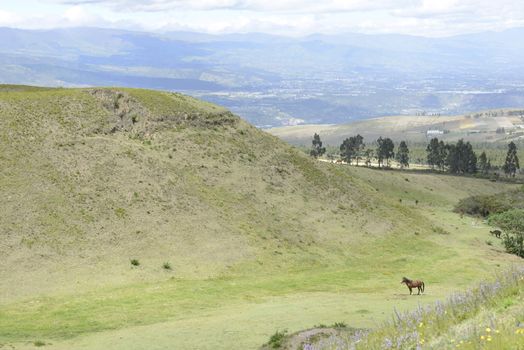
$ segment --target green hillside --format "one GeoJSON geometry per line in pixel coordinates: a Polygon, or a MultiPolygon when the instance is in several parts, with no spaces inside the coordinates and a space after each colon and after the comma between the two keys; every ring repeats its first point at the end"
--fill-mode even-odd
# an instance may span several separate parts
{"type": "Polygon", "coordinates": [[[447,130],[446,134],[435,136],[450,143],[462,138],[473,143],[480,143],[487,145],[505,144],[511,141],[520,142],[524,136],[524,121],[523,110],[497,110],[495,111],[486,111],[467,115],[447,116],[393,116],[362,120],[358,120],[348,124],[330,125],[304,125],[280,127],[268,129],[268,132],[296,145],[310,145],[312,134],[319,133],[328,145],[339,146],[345,138],[353,135],[360,134],[369,142],[376,140],[380,136],[389,137],[396,141],[406,140],[412,143],[425,143],[429,140],[425,133],[429,130],[447,130]],[[497,133],[497,129],[501,130],[503,128],[504,132],[497,133]]]}
{"type": "Polygon", "coordinates": [[[180,94],[130,89],[50,89],[16,86],[0,86],[0,232],[3,240],[0,246],[0,344],[22,350],[45,344],[45,348],[68,349],[240,349],[257,348],[277,329],[300,330],[321,322],[343,321],[356,327],[371,327],[394,307],[409,308],[420,302],[430,302],[520,260],[503,253],[497,242],[487,246],[488,226],[450,212],[459,199],[472,195],[495,193],[512,189],[511,185],[459,177],[376,171],[372,169],[343,167],[314,161],[275,137],[253,127],[224,109],[180,94]],[[422,298],[408,298],[398,282],[402,275],[423,276],[428,282],[428,294],[422,298]]]}

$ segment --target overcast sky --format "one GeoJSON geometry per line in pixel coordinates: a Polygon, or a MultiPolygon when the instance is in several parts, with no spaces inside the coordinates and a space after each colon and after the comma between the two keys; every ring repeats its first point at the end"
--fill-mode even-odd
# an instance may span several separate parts
{"type": "Polygon", "coordinates": [[[313,33],[333,33],[350,32],[373,33],[396,33],[429,36],[442,36],[491,30],[498,31],[515,27],[524,27],[524,0],[375,0],[371,1],[355,0],[149,0],[0,0],[0,26],[36,29],[81,26],[93,26],[152,31],[186,30],[213,33],[250,32],[262,32],[289,35],[301,35],[313,33]]]}

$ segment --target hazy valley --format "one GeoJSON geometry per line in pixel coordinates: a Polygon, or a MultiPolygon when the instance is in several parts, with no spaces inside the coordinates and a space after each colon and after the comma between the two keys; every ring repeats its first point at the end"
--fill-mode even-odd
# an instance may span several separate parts
{"type": "Polygon", "coordinates": [[[417,113],[452,115],[498,108],[517,108],[524,106],[524,74],[521,57],[523,29],[518,29],[442,38],[430,38],[402,35],[367,35],[359,34],[313,35],[295,38],[263,34],[210,35],[185,32],[171,32],[160,34],[93,28],[58,29],[34,31],[0,28],[0,82],[55,86],[117,86],[140,87],[183,92],[227,107],[256,125],[265,127],[300,124],[340,123],[388,115],[413,115],[417,113]]]}

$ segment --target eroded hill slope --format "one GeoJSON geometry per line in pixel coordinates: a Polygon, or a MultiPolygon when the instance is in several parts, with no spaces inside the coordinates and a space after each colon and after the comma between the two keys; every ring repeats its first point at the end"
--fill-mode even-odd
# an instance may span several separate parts
{"type": "MultiPolygon", "coordinates": [[[[162,261],[170,262],[178,276],[206,277],[245,268],[261,269],[263,264],[290,266],[315,263],[344,253],[353,240],[367,234],[378,235],[395,231],[402,223],[402,218],[381,212],[385,205],[369,192],[373,190],[335,168],[327,168],[309,159],[277,139],[254,128],[224,109],[179,94],[127,89],[41,89],[5,86],[0,89],[1,123],[0,153],[2,160],[0,187],[3,196],[0,228],[4,239],[1,249],[4,257],[2,285],[31,285],[36,280],[37,289],[53,288],[59,284],[47,277],[72,279],[81,284],[93,280],[73,277],[96,274],[93,279],[103,281],[125,280],[129,271],[129,258],[140,259],[144,270],[131,276],[145,278],[161,273],[162,261]]],[[[10,290],[7,300],[23,296],[30,291],[10,290]]]]}

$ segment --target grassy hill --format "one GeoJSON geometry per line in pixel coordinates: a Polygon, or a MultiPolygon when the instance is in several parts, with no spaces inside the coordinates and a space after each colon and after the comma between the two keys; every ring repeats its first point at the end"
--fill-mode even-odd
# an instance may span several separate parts
{"type": "Polygon", "coordinates": [[[450,212],[458,200],[471,195],[496,193],[513,188],[509,185],[461,177],[376,171],[372,169],[342,167],[314,161],[275,137],[253,127],[226,110],[180,94],[121,88],[91,89],[53,89],[18,86],[0,86],[0,231],[2,238],[0,246],[0,344],[22,350],[42,345],[55,349],[169,349],[236,349],[257,348],[277,329],[299,330],[321,322],[343,321],[356,327],[371,327],[395,306],[406,310],[419,302],[427,303],[484,278],[488,274],[520,260],[503,253],[497,242],[487,246],[488,226],[450,212]],[[408,298],[398,282],[402,275],[425,277],[429,293],[422,298],[408,298]]]}
{"type": "Polygon", "coordinates": [[[375,141],[379,136],[390,137],[395,141],[405,140],[415,143],[427,143],[426,130],[450,130],[447,134],[436,136],[446,141],[456,141],[461,138],[477,143],[506,143],[510,140],[517,141],[522,140],[524,133],[524,129],[520,129],[519,125],[524,125],[522,111],[506,110],[498,110],[496,111],[486,111],[473,114],[453,116],[391,116],[358,121],[349,124],[331,125],[305,125],[282,127],[268,129],[268,132],[296,145],[310,145],[312,136],[315,132],[320,134],[325,142],[330,145],[339,146],[345,138],[353,135],[360,134],[368,141],[375,141]],[[501,134],[496,132],[498,128],[504,128],[509,134],[501,134]]]}

